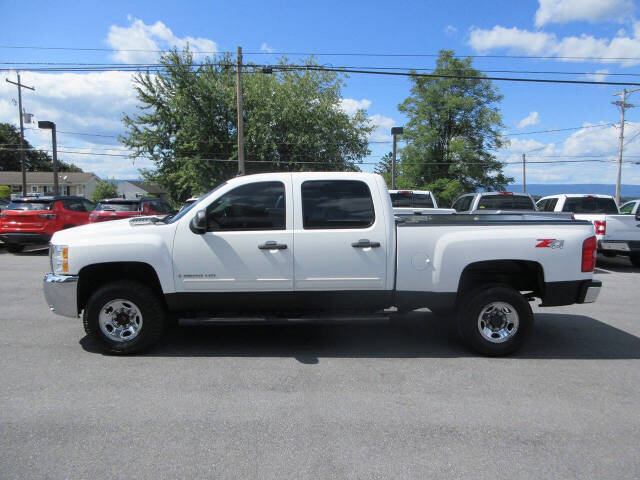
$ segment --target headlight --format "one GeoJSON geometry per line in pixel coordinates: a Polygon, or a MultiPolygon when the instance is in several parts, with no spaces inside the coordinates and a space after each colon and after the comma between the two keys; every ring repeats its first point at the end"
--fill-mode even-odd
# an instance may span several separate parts
{"type": "Polygon", "coordinates": [[[69,274],[68,259],[68,246],[58,245],[52,245],[50,250],[51,254],[51,267],[54,274],[69,274]]]}

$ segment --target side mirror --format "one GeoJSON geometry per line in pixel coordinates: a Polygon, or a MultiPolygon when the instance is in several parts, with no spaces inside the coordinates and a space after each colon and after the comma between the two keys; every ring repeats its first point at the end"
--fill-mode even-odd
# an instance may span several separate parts
{"type": "Polygon", "coordinates": [[[201,235],[206,232],[206,214],[205,210],[199,210],[196,214],[192,219],[189,224],[190,228],[193,233],[201,235]]]}

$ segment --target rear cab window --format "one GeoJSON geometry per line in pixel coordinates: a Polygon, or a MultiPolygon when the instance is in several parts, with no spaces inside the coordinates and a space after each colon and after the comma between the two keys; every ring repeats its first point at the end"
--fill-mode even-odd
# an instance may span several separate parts
{"type": "Polygon", "coordinates": [[[124,212],[139,211],[139,202],[135,201],[120,201],[118,202],[108,202],[100,203],[95,207],[95,211],[105,211],[120,212],[124,212]]]}
{"type": "Polygon", "coordinates": [[[369,187],[365,182],[357,180],[309,180],[302,183],[301,189],[303,225],[303,229],[363,229],[372,226],[375,222],[375,214],[373,201],[369,187]]]}
{"type": "Polygon", "coordinates": [[[392,204],[393,207],[398,208],[434,208],[433,200],[430,194],[418,193],[408,191],[406,192],[400,192],[390,193],[392,204]]]}
{"type": "Polygon", "coordinates": [[[457,200],[456,200],[452,206],[452,208],[458,212],[463,211],[468,211],[470,208],[473,197],[474,196],[463,196],[465,197],[461,197],[457,200]]]}
{"type": "Polygon", "coordinates": [[[619,212],[615,202],[612,198],[605,198],[585,196],[586,197],[570,197],[566,198],[563,208],[563,212],[568,212],[590,214],[595,214],[599,213],[604,214],[618,214],[619,212]]]}
{"type": "Polygon", "coordinates": [[[533,200],[528,196],[523,195],[501,194],[495,195],[487,195],[481,196],[478,205],[478,209],[497,210],[535,210],[535,206],[533,200]]]}

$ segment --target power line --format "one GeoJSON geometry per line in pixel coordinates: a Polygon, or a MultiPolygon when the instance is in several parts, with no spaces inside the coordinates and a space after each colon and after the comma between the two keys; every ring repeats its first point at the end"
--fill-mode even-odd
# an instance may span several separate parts
{"type": "MultiPolygon", "coordinates": [[[[245,55],[268,55],[331,56],[364,57],[393,57],[404,58],[411,57],[416,58],[423,57],[428,58],[435,57],[439,57],[440,53],[381,53],[359,52],[245,52],[245,55]]],[[[576,60],[640,60],[640,57],[616,57],[594,56],[553,56],[531,55],[487,54],[476,54],[472,55],[452,55],[456,58],[502,58],[525,59],[553,59],[576,60]]],[[[167,53],[172,51],[172,49],[126,49],[104,48],[78,47],[65,47],[14,45],[0,45],[0,49],[20,49],[43,50],[76,51],[128,52],[167,53]]],[[[233,52],[212,50],[208,51],[193,51],[192,54],[209,54],[213,55],[226,54],[233,54],[233,52]]]]}

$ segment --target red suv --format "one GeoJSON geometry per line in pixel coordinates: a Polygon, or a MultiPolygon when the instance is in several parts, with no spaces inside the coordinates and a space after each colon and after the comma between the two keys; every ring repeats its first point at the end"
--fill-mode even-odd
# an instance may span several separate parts
{"type": "Polygon", "coordinates": [[[102,199],[91,213],[89,220],[91,223],[108,221],[139,216],[167,215],[173,212],[169,204],[162,200],[157,198],[150,198],[130,199],[115,198],[111,199],[102,199]]]}
{"type": "Polygon", "coordinates": [[[6,245],[8,251],[14,253],[22,251],[25,245],[47,243],[56,231],[89,223],[89,215],[95,205],[83,197],[61,196],[54,197],[32,197],[13,199],[9,205],[0,213],[0,238],[6,245]]]}

